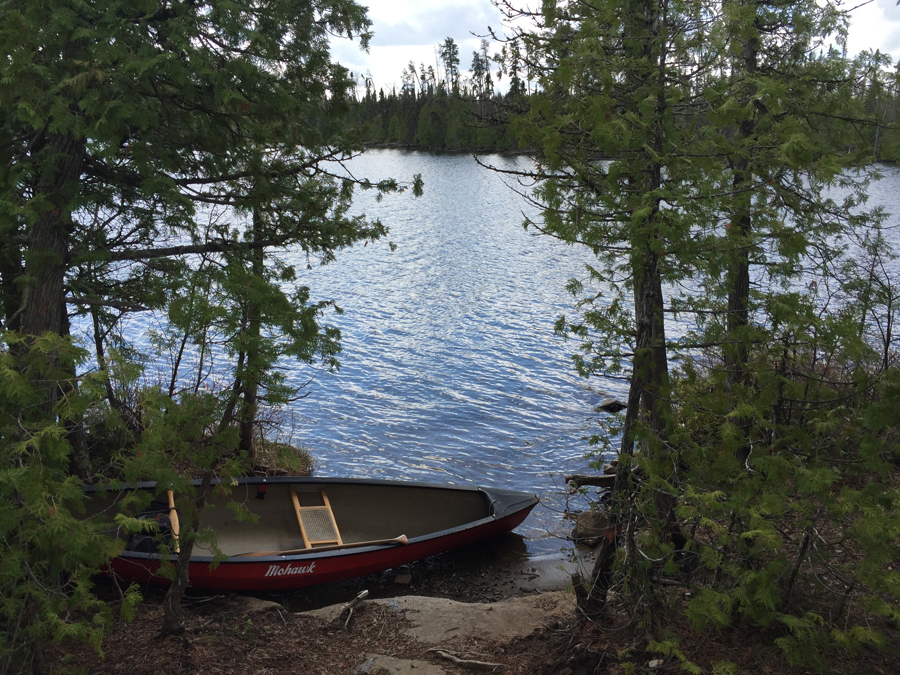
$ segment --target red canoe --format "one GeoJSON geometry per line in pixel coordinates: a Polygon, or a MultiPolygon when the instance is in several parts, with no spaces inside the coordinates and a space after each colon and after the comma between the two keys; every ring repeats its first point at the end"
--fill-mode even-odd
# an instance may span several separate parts
{"type": "MultiPolygon", "coordinates": [[[[388,569],[504,533],[519,525],[539,501],[534,494],[502,489],[447,486],[425,483],[353,479],[275,477],[239,479],[227,495],[217,494],[203,513],[201,527],[215,531],[217,548],[228,557],[212,569],[213,552],[198,542],[190,564],[189,574],[191,587],[228,590],[284,590],[356,577],[388,569]],[[244,509],[258,518],[236,517],[244,509]],[[229,500],[243,508],[227,506],[229,500]]],[[[156,574],[164,556],[158,553],[127,549],[109,565],[122,579],[164,584],[169,581],[156,574]]],[[[89,512],[111,514],[118,510],[113,506],[126,492],[92,491],[89,512]]],[[[177,533],[177,513],[163,503],[158,511],[166,525],[171,514],[172,528],[177,533]]],[[[155,492],[155,483],[141,483],[136,488],[155,492]]],[[[148,548],[132,538],[126,549],[148,548]]]]}

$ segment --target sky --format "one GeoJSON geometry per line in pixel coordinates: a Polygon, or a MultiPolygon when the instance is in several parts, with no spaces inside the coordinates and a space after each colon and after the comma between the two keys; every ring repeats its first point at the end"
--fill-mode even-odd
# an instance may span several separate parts
{"type": "MultiPolygon", "coordinates": [[[[460,49],[461,70],[470,70],[473,51],[478,50],[482,36],[488,36],[488,26],[501,34],[503,27],[502,16],[489,0],[357,0],[368,8],[374,34],[368,55],[355,44],[345,40],[333,43],[333,57],[359,77],[371,72],[376,88],[384,88],[386,93],[395,85],[399,90],[401,72],[411,59],[417,64],[433,65],[436,60],[436,47],[447,37],[452,37],[460,49]]],[[[900,7],[895,0],[873,0],[851,11],[852,20],[847,50],[852,56],[866,49],[879,49],[892,55],[895,65],[900,56],[900,7]]],[[[856,7],[867,0],[844,0],[846,8],[856,7]]]]}

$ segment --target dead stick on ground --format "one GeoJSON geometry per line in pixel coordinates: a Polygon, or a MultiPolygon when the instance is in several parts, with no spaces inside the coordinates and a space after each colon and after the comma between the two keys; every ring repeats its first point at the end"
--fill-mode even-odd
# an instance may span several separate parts
{"type": "Polygon", "coordinates": [[[347,618],[344,624],[345,629],[347,627],[352,616],[353,611],[355,607],[365,600],[369,593],[368,590],[363,590],[352,600],[341,607],[332,619],[330,623],[336,622],[345,612],[349,612],[347,618]]]}
{"type": "Polygon", "coordinates": [[[493,670],[504,666],[505,664],[480,661],[460,658],[450,651],[443,649],[432,648],[427,651],[433,652],[437,655],[458,665],[478,669],[493,670]]]}

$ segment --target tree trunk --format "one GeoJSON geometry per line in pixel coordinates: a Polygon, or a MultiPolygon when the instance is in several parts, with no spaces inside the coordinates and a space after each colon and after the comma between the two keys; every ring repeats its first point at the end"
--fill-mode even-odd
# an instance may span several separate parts
{"type": "MultiPolygon", "coordinates": [[[[726,342],[723,352],[729,387],[737,387],[747,385],[749,381],[748,365],[749,359],[749,349],[746,335],[742,334],[749,323],[750,269],[750,247],[753,228],[752,207],[754,175],[746,146],[756,133],[756,111],[752,117],[742,120],[737,131],[736,140],[740,151],[732,160],[733,177],[732,216],[728,234],[731,259],[728,275],[730,281],[726,323],[726,342]]],[[[753,77],[758,68],[759,37],[755,33],[743,41],[739,69],[745,76],[753,77]]],[[[736,457],[741,466],[745,465],[750,453],[749,441],[736,450],[736,457]]],[[[749,432],[749,422],[739,419],[735,421],[746,437],[749,432]]],[[[746,96],[751,98],[756,95],[756,86],[752,83],[747,86],[746,96]]],[[[754,20],[754,31],[758,27],[754,20]]]]}
{"type": "MultiPolygon", "coordinates": [[[[246,350],[245,371],[242,375],[243,401],[239,417],[240,442],[239,449],[246,452],[251,464],[255,458],[254,430],[258,409],[258,395],[261,366],[260,361],[261,319],[259,305],[251,300],[245,302],[246,350]]],[[[261,278],[264,273],[264,249],[254,246],[250,253],[255,278],[261,278]]],[[[253,216],[253,240],[256,245],[263,240],[261,213],[255,210],[253,216]]]]}
{"type": "Polygon", "coordinates": [[[21,326],[21,313],[22,299],[21,288],[18,282],[24,271],[22,251],[18,246],[10,245],[5,245],[0,248],[0,297],[3,303],[2,310],[3,314],[0,328],[15,331],[19,330],[21,326]]]}
{"type": "Polygon", "coordinates": [[[576,586],[576,595],[579,608],[588,620],[598,619],[605,607],[612,579],[612,570],[615,560],[617,547],[616,536],[609,537],[604,537],[598,550],[594,565],[591,572],[590,583],[585,586],[580,585],[582,580],[573,578],[573,582],[576,586]]]}
{"type": "MultiPolygon", "coordinates": [[[[752,187],[754,178],[750,160],[746,153],[746,145],[756,133],[755,111],[753,117],[743,120],[737,129],[736,142],[741,151],[732,160],[733,177],[732,216],[728,233],[731,249],[731,264],[728,272],[729,282],[728,309],[726,323],[726,345],[724,351],[725,368],[728,373],[729,384],[745,384],[747,380],[747,368],[749,353],[745,337],[740,334],[741,329],[749,324],[750,266],[750,237],[752,233],[752,187]]],[[[744,75],[752,77],[758,70],[759,37],[754,34],[743,42],[739,68],[744,75]]],[[[746,96],[750,98],[756,95],[756,86],[750,83],[747,88],[746,96]]]]}
{"type": "Polygon", "coordinates": [[[639,279],[635,284],[635,313],[636,331],[632,373],[622,439],[621,454],[628,455],[633,453],[634,435],[634,426],[641,413],[645,414],[650,428],[661,437],[665,435],[668,404],[664,396],[668,375],[663,309],[663,299],[658,267],[659,257],[648,249],[644,257],[643,269],[634,272],[639,279]]]}
{"type": "MultiPolygon", "coordinates": [[[[63,335],[68,334],[64,281],[69,238],[71,185],[79,180],[85,149],[85,141],[70,134],[50,134],[46,146],[41,150],[44,160],[35,191],[34,201],[43,200],[42,209],[28,234],[22,279],[26,280],[22,287],[21,331],[35,339],[47,332],[63,335]]],[[[60,395],[60,383],[51,375],[39,383],[45,387],[44,402],[40,409],[43,416],[51,416],[60,395]]],[[[48,354],[48,368],[53,370],[60,365],[57,356],[48,354]]],[[[21,366],[23,371],[28,370],[24,362],[21,366]]],[[[40,373],[29,376],[41,378],[40,373]]]]}
{"type": "Polygon", "coordinates": [[[165,595],[163,605],[164,613],[161,631],[162,635],[180,634],[184,632],[184,621],[182,601],[185,592],[189,584],[189,564],[199,527],[201,514],[208,500],[213,472],[208,470],[204,474],[199,490],[191,503],[190,513],[182,514],[182,525],[187,525],[187,529],[182,529],[178,538],[179,552],[175,568],[175,576],[165,595]],[[188,514],[189,518],[183,519],[184,515],[188,514]]]}
{"type": "MultiPolygon", "coordinates": [[[[656,199],[648,219],[647,232],[633,244],[636,258],[633,266],[636,333],[632,375],[622,442],[622,455],[634,453],[634,425],[640,415],[645,416],[646,423],[660,450],[654,459],[665,467],[665,444],[671,412],[667,393],[668,365],[664,317],[665,304],[662,289],[662,252],[665,248],[665,215],[661,209],[660,199],[656,199]]],[[[642,13],[637,16],[637,29],[634,36],[641,41],[641,60],[652,66],[656,81],[655,112],[648,144],[654,152],[646,152],[640,176],[635,182],[640,185],[644,194],[656,193],[664,184],[664,171],[660,158],[665,155],[666,129],[665,120],[668,104],[666,94],[667,42],[659,36],[661,27],[666,21],[667,3],[654,0],[645,0],[642,13]]],[[[675,518],[675,499],[673,495],[655,489],[653,499],[665,539],[684,542],[675,518]]],[[[620,487],[628,489],[624,475],[620,487]]],[[[647,443],[648,456],[653,452],[647,443]]]]}
{"type": "MultiPolygon", "coordinates": [[[[745,211],[732,219],[732,227],[735,231],[735,248],[733,252],[730,272],[731,282],[729,291],[726,326],[727,343],[724,352],[725,367],[728,374],[729,384],[744,384],[747,380],[747,366],[749,351],[743,337],[738,332],[749,323],[749,296],[750,292],[749,251],[746,243],[751,231],[751,219],[749,213],[745,211]]],[[[743,169],[735,174],[735,189],[741,189],[737,186],[743,182],[743,169]]]]}
{"type": "Polygon", "coordinates": [[[61,336],[67,323],[64,285],[71,220],[71,185],[79,180],[85,151],[85,141],[70,134],[51,134],[46,151],[49,155],[48,163],[53,165],[51,169],[44,171],[38,181],[34,199],[44,199],[49,205],[42,210],[28,235],[24,271],[26,282],[23,295],[22,331],[35,337],[49,331],[61,336]]]}

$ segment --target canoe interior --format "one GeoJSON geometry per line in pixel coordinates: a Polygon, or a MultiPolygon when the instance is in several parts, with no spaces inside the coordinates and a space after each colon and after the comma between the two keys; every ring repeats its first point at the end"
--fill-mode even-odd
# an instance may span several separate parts
{"type": "MultiPolygon", "coordinates": [[[[486,494],[476,490],[461,490],[413,485],[349,483],[282,483],[244,484],[231,487],[227,495],[218,490],[203,513],[200,527],[212,529],[216,534],[216,543],[223,554],[231,556],[258,551],[282,551],[305,548],[290,492],[293,484],[301,506],[318,506],[323,504],[321,490],[326,491],[343,544],[394,538],[402,534],[411,539],[466,525],[490,516],[490,504],[486,494]],[[249,513],[258,517],[250,520],[249,513]]],[[[121,497],[121,493],[96,494],[90,501],[90,512],[110,518],[119,510],[112,502],[121,497]]],[[[212,555],[208,545],[198,543],[194,554],[199,556],[212,555]]]]}
{"type": "MultiPolygon", "coordinates": [[[[409,539],[460,526],[488,516],[489,505],[482,493],[398,486],[354,485],[312,485],[296,484],[295,488],[301,506],[322,505],[320,490],[324,489],[332,508],[335,520],[344,544],[392,538],[405,534],[409,539]]],[[[264,499],[257,499],[258,485],[242,485],[232,489],[231,499],[217,498],[204,513],[201,523],[217,532],[218,547],[228,556],[255,551],[299,549],[304,546],[288,484],[267,485],[264,499]],[[256,523],[238,519],[234,506],[228,506],[229,501],[237,503],[259,517],[256,523]]]]}

